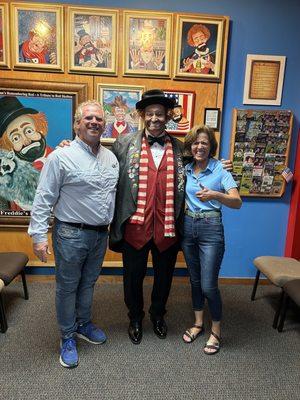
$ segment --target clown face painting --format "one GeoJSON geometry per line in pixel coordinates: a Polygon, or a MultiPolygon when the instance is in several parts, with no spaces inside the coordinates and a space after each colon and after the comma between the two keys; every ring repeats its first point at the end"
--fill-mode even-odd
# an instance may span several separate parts
{"type": "Polygon", "coordinates": [[[12,31],[13,49],[13,61],[15,68],[20,69],[45,70],[62,70],[62,63],[63,59],[62,54],[62,8],[59,6],[49,6],[22,4],[12,4],[13,23],[14,27],[12,31]]]}
{"type": "Polygon", "coordinates": [[[0,90],[0,215],[4,216],[13,214],[29,216],[40,173],[48,156],[63,137],[68,137],[72,131],[72,118],[73,106],[71,97],[54,94],[43,98],[44,93],[24,93],[24,97],[14,95],[9,91],[0,90]],[[70,118],[60,125],[56,122],[58,109],[70,118]],[[63,135],[58,137],[52,134],[58,131],[63,135]]]}

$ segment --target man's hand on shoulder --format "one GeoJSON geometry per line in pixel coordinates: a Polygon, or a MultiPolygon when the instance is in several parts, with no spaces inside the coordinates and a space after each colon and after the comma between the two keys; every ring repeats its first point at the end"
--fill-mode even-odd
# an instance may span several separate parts
{"type": "Polygon", "coordinates": [[[228,171],[232,171],[233,167],[232,161],[230,160],[226,160],[222,158],[221,160],[223,168],[228,171]]]}
{"type": "Polygon", "coordinates": [[[34,253],[41,261],[46,263],[47,261],[47,255],[50,255],[51,253],[48,246],[48,241],[44,241],[46,242],[34,243],[33,245],[33,249],[34,253]]]}

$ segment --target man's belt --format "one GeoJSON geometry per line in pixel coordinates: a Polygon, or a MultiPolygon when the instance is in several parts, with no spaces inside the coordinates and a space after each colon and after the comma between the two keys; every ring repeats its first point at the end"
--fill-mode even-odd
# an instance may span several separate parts
{"type": "Polygon", "coordinates": [[[100,232],[105,232],[108,230],[108,226],[110,225],[90,225],[82,223],[75,223],[71,222],[61,221],[57,219],[57,221],[83,230],[85,229],[88,230],[94,230],[100,232]]]}
{"type": "Polygon", "coordinates": [[[219,211],[208,210],[208,211],[193,212],[189,210],[185,210],[185,214],[196,219],[203,218],[208,218],[217,217],[221,216],[221,212],[219,211]]]}

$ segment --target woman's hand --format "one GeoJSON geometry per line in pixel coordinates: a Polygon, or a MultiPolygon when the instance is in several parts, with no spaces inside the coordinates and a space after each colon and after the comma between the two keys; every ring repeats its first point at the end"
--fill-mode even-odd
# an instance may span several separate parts
{"type": "Polygon", "coordinates": [[[222,204],[228,207],[238,209],[241,207],[242,203],[238,190],[235,188],[229,189],[227,193],[224,193],[216,191],[211,190],[202,186],[204,188],[196,193],[196,196],[200,201],[204,202],[212,200],[216,200],[218,201],[222,204]]]}
{"type": "Polygon", "coordinates": [[[218,195],[218,192],[212,190],[207,188],[203,187],[203,189],[197,192],[196,191],[196,196],[200,201],[204,202],[212,200],[215,200],[217,195],[218,195]]]}

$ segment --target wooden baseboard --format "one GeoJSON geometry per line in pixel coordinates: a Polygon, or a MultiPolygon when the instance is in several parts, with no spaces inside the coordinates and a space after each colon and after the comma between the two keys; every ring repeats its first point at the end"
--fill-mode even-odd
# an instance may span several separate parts
{"type": "MultiPolygon", "coordinates": [[[[253,285],[255,278],[256,277],[250,278],[235,278],[227,277],[229,278],[224,277],[223,278],[219,278],[219,282],[222,284],[228,284],[235,285],[233,284],[253,285]]],[[[259,285],[271,285],[271,282],[266,279],[263,278],[259,280],[259,285]]]]}

